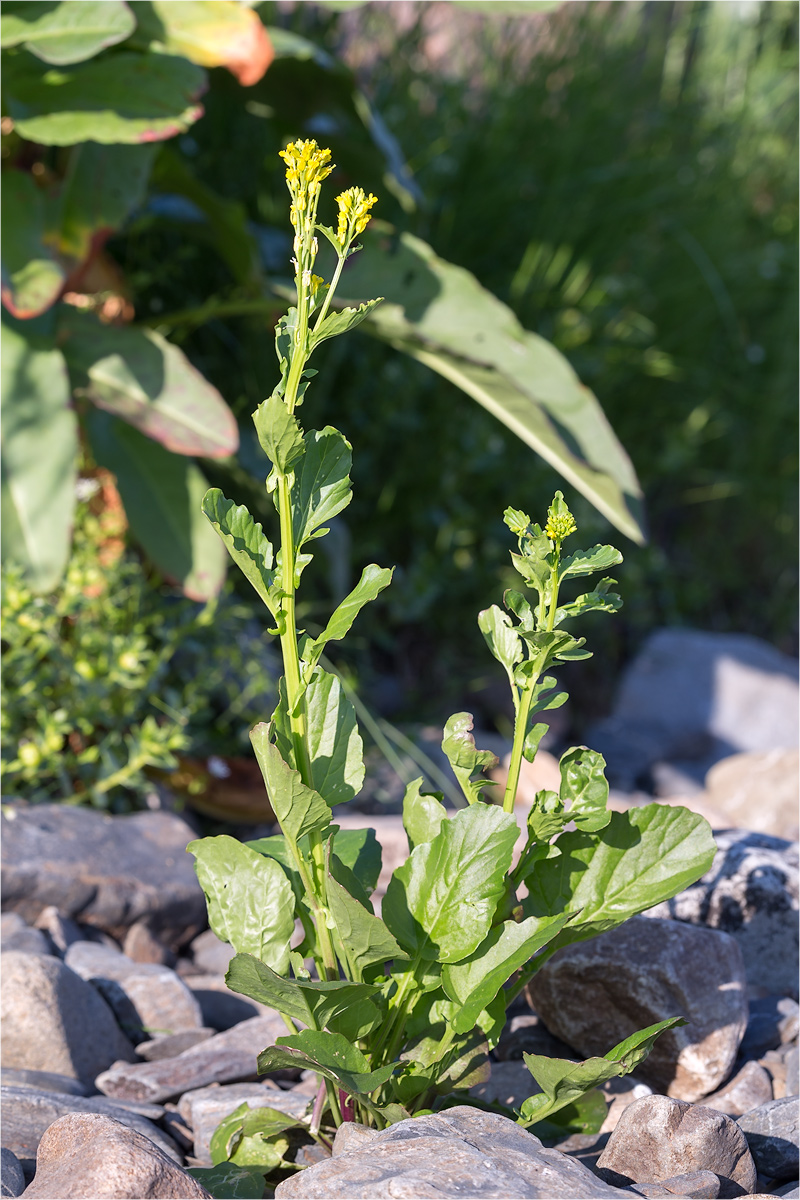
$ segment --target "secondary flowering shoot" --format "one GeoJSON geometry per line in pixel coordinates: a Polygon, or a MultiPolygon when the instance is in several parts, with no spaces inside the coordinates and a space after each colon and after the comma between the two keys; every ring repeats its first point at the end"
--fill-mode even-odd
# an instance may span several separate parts
{"type": "Polygon", "coordinates": [[[351,241],[363,232],[370,219],[370,210],[377,201],[377,197],[371,193],[367,195],[361,187],[352,187],[335,198],[339,209],[337,236],[342,245],[346,247],[351,241]]]}
{"type": "Polygon", "coordinates": [[[577,528],[574,518],[567,506],[560,491],[557,491],[548,512],[547,521],[544,532],[550,541],[559,545],[567,537],[576,532],[577,528]]]}

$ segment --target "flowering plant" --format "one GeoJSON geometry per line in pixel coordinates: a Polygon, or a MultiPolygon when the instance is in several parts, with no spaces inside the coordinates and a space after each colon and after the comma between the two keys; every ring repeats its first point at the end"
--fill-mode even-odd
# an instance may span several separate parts
{"type": "MultiPolygon", "coordinates": [[[[272,720],[256,725],[250,737],[282,833],[244,844],[224,835],[191,842],[213,930],[236,950],[227,975],[228,986],[282,1013],[288,1033],[258,1056],[260,1072],[290,1067],[314,1070],[321,1081],[311,1114],[300,1124],[311,1137],[325,1141],[331,1128],[354,1119],[380,1128],[443,1102],[443,1097],[487,1078],[489,1050],[500,1040],[507,1005],[557,948],[609,929],[680,890],[699,877],[712,862],[714,847],[706,821],[685,809],[650,805],[623,813],[610,813],[603,758],[583,746],[562,756],[560,790],[538,792],[521,837],[514,810],[522,758],[533,761],[546,726],[536,718],[565,701],[549,668],[590,654],[566,627],[587,611],[614,611],[621,604],[609,578],[567,603],[560,596],[565,582],[612,568],[622,557],[611,545],[563,554],[577,526],[559,491],[541,528],[524,512],[509,508],[504,519],[519,541],[512,558],[522,584],[478,617],[485,641],[508,675],[516,716],[512,755],[503,801],[495,804],[483,771],[497,760],[475,746],[470,713],[457,713],[446,723],[442,745],[464,794],[465,806],[452,813],[417,780],[406,789],[403,816],[410,856],[392,875],[377,916],[371,899],[382,865],[374,830],[341,830],[331,810],[357,796],[365,774],[355,713],[336,676],[319,665],[327,643],[345,637],[361,608],[390,584],[392,570],[371,564],[316,638],[296,628],[295,596],[313,543],[350,501],[351,446],[337,429],[302,430],[296,414],[315,372],[306,365],[319,343],[355,327],[380,300],[352,308],[333,308],[339,277],[376,200],[355,187],[339,196],[337,231],[316,222],[320,187],[332,169],[329,151],[303,140],[284,150],[291,201],[297,303],[275,329],[281,381],[254,413],[255,431],[273,466],[266,485],[278,511],[281,541],[277,552],[246,510],[213,489],[205,496],[204,511],[272,615],[285,667],[272,720]],[[314,273],[319,233],[332,244],[338,259],[329,287],[314,273]]],[[[598,1084],[632,1069],[673,1019],[634,1034],[606,1055],[580,1064],[530,1055],[525,1059],[541,1090],[523,1104],[516,1117],[526,1126],[553,1121],[565,1130],[598,1126],[598,1084]]],[[[265,1109],[249,1114],[245,1106],[222,1124],[211,1147],[216,1161],[286,1167],[290,1119],[265,1109]]]]}

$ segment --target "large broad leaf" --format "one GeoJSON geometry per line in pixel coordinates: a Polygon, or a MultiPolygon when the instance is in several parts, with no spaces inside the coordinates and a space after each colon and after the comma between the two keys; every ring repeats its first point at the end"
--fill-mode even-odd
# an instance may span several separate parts
{"type": "Polygon", "coordinates": [[[258,1056],[259,1073],[263,1073],[282,1067],[299,1067],[312,1070],[333,1081],[348,1094],[362,1096],[373,1091],[388,1080],[397,1067],[393,1063],[371,1071],[367,1058],[341,1034],[306,1030],[296,1035],[279,1039],[277,1044],[267,1049],[258,1056]]]}
{"type": "Polygon", "coordinates": [[[299,549],[318,527],[330,520],[348,505],[352,497],[349,475],[352,459],[350,443],[333,427],[327,426],[321,431],[311,431],[305,435],[306,451],[298,470],[292,493],[292,513],[295,546],[299,549]]]}
{"type": "Polygon", "coordinates": [[[223,835],[192,841],[186,849],[195,856],[197,875],[207,899],[210,927],[220,939],[231,944],[238,953],[252,954],[280,975],[288,971],[290,942],[294,927],[294,897],[290,882],[277,862],[250,849],[232,837],[223,835]]]}
{"type": "Polygon", "coordinates": [[[304,784],[300,774],[283,760],[277,747],[270,741],[270,727],[261,721],[249,734],[265,783],[272,807],[285,835],[296,841],[304,834],[325,829],[330,823],[330,808],[323,798],[315,791],[304,784]]]}
{"type": "Polygon", "coordinates": [[[498,606],[494,605],[480,612],[478,618],[478,625],[492,654],[503,665],[513,687],[514,668],[523,658],[522,644],[508,614],[503,612],[498,606]]]}
{"type": "Polygon", "coordinates": [[[165,576],[180,583],[185,594],[193,599],[204,600],[218,593],[224,581],[227,558],[223,545],[203,516],[201,505],[208,487],[207,481],[196,464],[182,456],[172,454],[125,423],[97,409],[91,409],[87,416],[87,427],[94,458],[115,475],[132,531],[148,555],[165,576]]]}
{"type": "Polygon", "coordinates": [[[561,835],[556,844],[560,853],[537,863],[533,873],[525,879],[529,894],[523,903],[524,913],[542,916],[568,911],[578,915],[555,939],[559,946],[583,940],[622,924],[625,920],[677,894],[701,877],[712,865],[716,848],[707,820],[685,808],[653,804],[613,814],[608,825],[598,833],[570,832],[561,835]]]}
{"type": "Polygon", "coordinates": [[[402,947],[423,960],[436,959],[441,962],[460,962],[475,950],[487,934],[503,891],[518,830],[514,817],[493,806],[476,803],[443,823],[437,836],[430,842],[417,845],[406,862],[395,870],[382,905],[383,920],[402,947]]]}
{"type": "Polygon", "coordinates": [[[256,12],[233,0],[133,0],[131,6],[138,22],[138,35],[151,41],[158,48],[172,54],[181,55],[202,66],[226,66],[244,86],[251,86],[261,78],[275,55],[269,37],[256,12]]]}
{"type": "Polygon", "coordinates": [[[107,47],[123,41],[134,31],[136,23],[128,5],[121,0],[63,0],[57,3],[5,0],[0,19],[0,44],[3,48],[20,45],[45,62],[57,65],[76,63],[92,57],[107,47]]]}
{"type": "Polygon", "coordinates": [[[524,1061],[542,1090],[541,1094],[531,1097],[522,1104],[521,1111],[524,1124],[529,1125],[576,1101],[585,1093],[612,1079],[629,1073],[648,1055],[655,1040],[661,1032],[673,1027],[688,1024],[684,1018],[676,1016],[638,1031],[617,1045],[604,1056],[591,1058],[578,1063],[524,1053],[524,1061]]]}
{"type": "Polygon", "coordinates": [[[425,363],[473,397],[533,448],[618,528],[635,541],[642,542],[641,493],[631,462],[616,438],[593,393],[581,383],[566,359],[540,336],[523,328],[509,308],[481,286],[470,272],[439,259],[428,245],[407,233],[394,237],[391,228],[374,222],[363,238],[365,248],[348,269],[336,301],[342,304],[383,295],[387,299],[365,320],[364,329],[425,363]]]}
{"type": "Polygon", "coordinates": [[[142,203],[157,147],[153,144],[133,145],[103,145],[93,142],[84,142],[71,150],[60,202],[59,251],[77,261],[83,261],[90,252],[93,237],[121,228],[128,216],[142,203]]]}
{"type": "Polygon", "coordinates": [[[442,743],[442,748],[469,803],[471,804],[483,799],[483,788],[495,786],[492,780],[486,778],[482,772],[497,765],[499,760],[491,751],[478,751],[472,732],[473,718],[471,713],[457,713],[450,717],[445,725],[442,743]]]}
{"type": "Polygon", "coordinates": [[[447,813],[439,795],[420,791],[423,781],[421,776],[407,785],[403,803],[403,824],[408,839],[410,852],[419,844],[432,841],[439,833],[443,822],[447,819],[447,813]]]}
{"type": "Polygon", "coordinates": [[[283,978],[263,962],[249,954],[237,954],[231,962],[225,980],[231,989],[279,1011],[292,1020],[319,1030],[326,1028],[355,1040],[370,1030],[381,1018],[381,997],[377,987],[359,982],[337,981],[318,982],[283,978]]]}
{"type": "Polygon", "coordinates": [[[305,694],[308,745],[315,788],[330,806],[352,800],[359,792],[364,781],[363,744],[359,734],[354,708],[344,693],[338,678],[317,668],[305,694]]]}
{"type": "Polygon", "coordinates": [[[356,617],[362,608],[388,586],[391,581],[393,569],[383,569],[374,564],[370,564],[364,569],[357,585],[337,607],[322,633],[303,649],[303,663],[306,670],[316,665],[328,642],[343,639],[350,629],[356,617]]]}
{"type": "MultiPolygon", "coordinates": [[[[252,1108],[245,1102],[224,1118],[212,1135],[209,1145],[210,1157],[217,1170],[227,1168],[254,1169],[259,1172],[261,1189],[257,1194],[259,1198],[263,1195],[264,1176],[284,1164],[284,1156],[290,1147],[290,1140],[282,1135],[287,1130],[301,1126],[305,1123],[272,1107],[258,1107],[252,1108]]],[[[238,1193],[221,1191],[216,1193],[223,1200],[238,1193]]]]}
{"type": "Polygon", "coordinates": [[[68,561],[75,500],[76,460],[78,449],[76,416],[69,406],[70,398],[67,371],[62,355],[44,340],[28,339],[2,322],[2,560],[21,563],[34,590],[45,592],[57,584],[68,561]]]}
{"type": "Polygon", "coordinates": [[[239,436],[237,422],[221,395],[191,364],[181,350],[154,332],[137,328],[108,326],[85,314],[68,312],[61,321],[60,330],[65,336],[64,350],[76,390],[99,407],[121,418],[174,453],[216,458],[230,456],[238,450],[239,436]]]}
{"type": "Polygon", "coordinates": [[[2,300],[6,308],[17,318],[31,318],[43,312],[54,303],[61,291],[65,278],[64,272],[43,240],[45,225],[45,201],[43,192],[37,187],[31,175],[21,171],[9,170],[2,174],[2,300]]]}
{"type": "Polygon", "coordinates": [[[185,59],[166,55],[122,52],[66,69],[47,68],[37,58],[21,52],[4,67],[8,111],[20,136],[45,145],[70,145],[85,141],[126,144],[164,140],[188,129],[204,112],[197,99],[205,87],[205,72],[185,59]]]}
{"type": "Polygon", "coordinates": [[[356,900],[329,872],[327,883],[327,895],[329,908],[345,951],[359,979],[364,969],[374,963],[386,963],[394,959],[405,959],[406,957],[382,920],[356,900]]]}
{"type": "Polygon", "coordinates": [[[355,830],[347,829],[337,829],[334,842],[334,855],[347,869],[353,873],[367,894],[375,891],[382,867],[382,848],[374,829],[369,827],[355,830]]]}
{"type": "Polygon", "coordinates": [[[536,952],[553,939],[570,917],[566,912],[552,917],[539,919],[529,918],[521,922],[507,921],[491,930],[484,942],[463,962],[445,965],[442,972],[442,983],[447,996],[460,1006],[453,1020],[453,1027],[457,1033],[465,1033],[473,1028],[481,1011],[486,1009],[512,974],[526,963],[536,952]]]}
{"type": "Polygon", "coordinates": [[[247,509],[227,499],[218,488],[208,490],[202,500],[202,510],[222,540],[231,557],[274,615],[280,599],[276,594],[276,573],[273,566],[274,560],[273,546],[265,536],[260,523],[256,523],[247,509]]]}

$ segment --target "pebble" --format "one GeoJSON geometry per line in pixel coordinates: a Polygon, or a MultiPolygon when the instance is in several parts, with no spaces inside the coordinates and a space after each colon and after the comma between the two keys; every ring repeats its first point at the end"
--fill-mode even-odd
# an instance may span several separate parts
{"type": "Polygon", "coordinates": [[[125,816],[113,816],[87,808],[54,804],[25,807],[4,806],[2,817],[2,908],[18,912],[27,922],[34,922],[44,907],[54,905],[61,914],[107,932],[121,943],[131,925],[145,920],[155,935],[174,950],[191,941],[207,924],[205,899],[185,847],[196,835],[189,823],[172,813],[147,811],[125,816]]]}
{"type": "Polygon", "coordinates": [[[118,1062],[96,1078],[97,1088],[110,1097],[157,1103],[215,1082],[224,1083],[255,1079],[257,1075],[257,1055],[286,1032],[285,1024],[276,1012],[266,1016],[252,1018],[189,1049],[174,1058],[141,1063],[118,1062]]]}
{"type": "Polygon", "coordinates": [[[149,1119],[114,1104],[101,1096],[79,1097],[24,1088],[3,1086],[0,1090],[0,1103],[2,1110],[2,1143],[17,1155],[26,1170],[32,1171],[39,1144],[45,1132],[56,1120],[70,1113],[93,1113],[111,1117],[142,1134],[159,1146],[163,1153],[179,1164],[180,1155],[173,1141],[149,1119]]]}
{"type": "Polygon", "coordinates": [[[713,1171],[701,1170],[677,1175],[653,1184],[639,1183],[632,1190],[645,1197],[656,1199],[671,1196],[713,1200],[720,1195],[720,1179],[713,1171]]]}
{"type": "Polygon", "coordinates": [[[772,1078],[773,1099],[779,1099],[798,1094],[798,1063],[797,1044],[792,1045],[783,1045],[772,1051],[766,1053],[757,1061],[767,1070],[772,1078]]]}
{"type": "Polygon", "coordinates": [[[93,1084],[96,1075],[118,1059],[132,1062],[135,1057],[133,1046],[118,1027],[112,1011],[96,990],[56,957],[10,951],[2,956],[3,982],[0,1004],[3,1031],[2,1066],[49,1071],[74,1077],[86,1084],[93,1084]]]}
{"type": "Polygon", "coordinates": [[[709,803],[726,815],[728,825],[792,840],[798,839],[798,804],[799,798],[798,776],[800,757],[797,750],[774,749],[760,753],[734,754],[713,766],[705,779],[705,788],[709,803]]]}
{"type": "Polygon", "coordinates": [[[54,946],[45,933],[28,925],[17,912],[3,912],[0,916],[0,952],[18,951],[28,954],[53,955],[54,946]]]}
{"type": "Polygon", "coordinates": [[[798,1102],[793,1096],[768,1102],[740,1117],[738,1123],[744,1133],[760,1175],[771,1177],[779,1183],[797,1179],[800,1168],[800,1154],[798,1150],[798,1102]]]}
{"type": "Polygon", "coordinates": [[[484,1200],[499,1198],[562,1200],[629,1197],[631,1193],[607,1185],[576,1160],[555,1149],[545,1148],[539,1139],[503,1116],[459,1105],[440,1113],[404,1120],[380,1132],[344,1134],[335,1155],[280,1183],[275,1190],[276,1200],[342,1200],[360,1196],[376,1200],[387,1198],[462,1198],[479,1196],[484,1200]]]}
{"type": "Polygon", "coordinates": [[[147,1137],[110,1117],[94,1113],[71,1113],[55,1121],[44,1134],[40,1144],[35,1178],[25,1191],[26,1200],[83,1200],[87,1197],[102,1197],[111,1200],[133,1197],[163,1200],[202,1200],[210,1194],[147,1137]]]}
{"type": "Polygon", "coordinates": [[[214,1036],[217,1031],[213,1028],[199,1027],[172,1034],[161,1035],[153,1039],[139,1043],[135,1048],[136,1053],[142,1060],[153,1061],[175,1057],[188,1049],[205,1041],[214,1036]]]}
{"type": "Polygon", "coordinates": [[[704,1098],[702,1102],[705,1107],[712,1108],[732,1116],[739,1116],[773,1099],[772,1080],[767,1070],[759,1063],[751,1060],[746,1063],[723,1088],[704,1098]]]}
{"type": "Polygon", "coordinates": [[[248,1084],[244,1083],[207,1087],[184,1093],[178,1105],[178,1113],[193,1131],[195,1159],[202,1165],[211,1165],[209,1147],[210,1139],[220,1122],[245,1101],[251,1109],[267,1107],[273,1108],[292,1117],[301,1118],[307,1115],[313,1101],[306,1095],[297,1095],[266,1083],[248,1084]]]}
{"type": "Polygon", "coordinates": [[[596,1170],[607,1182],[620,1186],[636,1183],[655,1183],[689,1171],[711,1171],[721,1179],[720,1197],[730,1197],[752,1192],[756,1183],[756,1168],[745,1137],[736,1122],[724,1114],[663,1095],[652,1095],[634,1102],[623,1113],[605,1148],[597,1160],[596,1170]]]}
{"type": "Polygon", "coordinates": [[[119,951],[81,940],[69,946],[64,960],[67,966],[96,988],[112,1009],[121,1028],[136,1041],[142,1040],[142,1034],[172,1034],[203,1027],[200,1006],[191,991],[175,972],[164,965],[134,962],[119,951]]]}
{"type": "Polygon", "coordinates": [[[82,1083],[77,1079],[52,1072],[5,1067],[0,1069],[0,1084],[7,1086],[22,1087],[29,1087],[41,1091],[54,1092],[66,1095],[88,1096],[94,1092],[94,1088],[82,1083]]]}
{"type": "Polygon", "coordinates": [[[633,1032],[673,1016],[685,1016],[689,1024],[661,1033],[647,1059],[637,1069],[637,1076],[655,1090],[686,1100],[695,1101],[717,1089],[731,1071],[747,1021],[746,982],[737,942],[725,934],[672,921],[635,917],[616,930],[558,951],[532,979],[526,991],[531,1005],[553,1033],[574,1045],[583,1057],[602,1055],[633,1032]]]}
{"type": "Polygon", "coordinates": [[[171,949],[166,946],[154,935],[146,921],[138,921],[129,928],[125,936],[122,946],[123,953],[134,962],[158,964],[174,968],[177,961],[177,956],[171,949]]]}
{"type": "Polygon", "coordinates": [[[17,1197],[21,1195],[25,1187],[25,1176],[21,1165],[15,1154],[9,1148],[3,1147],[0,1151],[0,1196],[5,1197],[17,1197]]]}
{"type": "Polygon", "coordinates": [[[673,898],[647,911],[647,917],[670,918],[694,925],[718,929],[736,939],[742,953],[751,996],[782,995],[798,998],[798,846],[785,840],[745,830],[727,830],[715,833],[718,850],[711,868],[700,880],[673,898]]]}

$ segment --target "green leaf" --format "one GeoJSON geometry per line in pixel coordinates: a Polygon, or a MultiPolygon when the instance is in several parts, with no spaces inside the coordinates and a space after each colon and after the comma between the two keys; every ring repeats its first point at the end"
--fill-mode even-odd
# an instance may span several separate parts
{"type": "Polygon", "coordinates": [[[397,235],[382,222],[373,221],[363,237],[365,250],[350,265],[342,283],[341,303],[363,300],[382,293],[387,299],[366,320],[364,329],[429,366],[478,401],[536,451],[603,514],[634,541],[642,542],[641,491],[631,462],[615,436],[593,393],[582,384],[565,358],[540,336],[522,328],[511,310],[483,288],[470,273],[438,258],[430,247],[408,233],[397,235]]]}
{"type": "Polygon", "coordinates": [[[602,1057],[593,1057],[578,1063],[523,1053],[523,1060],[543,1092],[526,1100],[520,1109],[524,1125],[529,1125],[578,1100],[583,1094],[613,1078],[628,1074],[648,1055],[657,1036],[666,1029],[687,1024],[683,1017],[674,1017],[648,1027],[632,1035],[602,1057]]]}
{"type": "Polygon", "coordinates": [[[343,692],[339,679],[317,667],[305,694],[309,754],[315,789],[331,807],[353,799],[360,791],[364,778],[363,747],[353,707],[343,692]]]}
{"type": "Polygon", "coordinates": [[[564,912],[577,913],[576,919],[563,929],[556,940],[559,946],[582,940],[618,926],[631,917],[677,894],[701,877],[712,865],[716,849],[709,825],[703,817],[682,807],[653,804],[613,814],[607,826],[597,834],[581,831],[562,833],[556,844],[561,854],[537,863],[535,871],[524,880],[530,894],[523,902],[524,914],[541,916],[564,912]]]}
{"type": "Polygon", "coordinates": [[[59,324],[59,334],[64,337],[64,352],[76,391],[102,409],[119,417],[173,453],[218,458],[234,455],[240,444],[236,419],[218,391],[193,367],[181,350],[153,331],[136,328],[104,325],[94,317],[69,310],[59,324]]]}
{"type": "Polygon", "coordinates": [[[406,862],[395,870],[382,905],[383,919],[401,946],[424,961],[458,962],[473,952],[488,933],[498,903],[504,893],[505,881],[518,831],[514,817],[493,806],[477,803],[456,813],[452,819],[444,822],[437,836],[430,842],[417,845],[406,862]]]}
{"type": "Polygon", "coordinates": [[[143,201],[157,148],[155,144],[129,145],[103,145],[93,142],[84,142],[74,147],[70,153],[60,201],[60,227],[58,233],[59,251],[77,262],[82,262],[89,256],[94,235],[120,228],[129,216],[143,201]]]}
{"type": "Polygon", "coordinates": [[[91,58],[107,47],[123,41],[134,31],[136,23],[128,5],[121,0],[63,0],[59,3],[17,2],[5,1],[0,19],[0,44],[3,48],[20,45],[47,63],[60,65],[78,62],[91,58]]]}
{"type": "Polygon", "coordinates": [[[334,840],[334,855],[346,868],[352,872],[367,893],[375,891],[382,867],[382,849],[373,828],[353,829],[337,829],[334,840]]]}
{"type": "Polygon", "coordinates": [[[264,1192],[264,1175],[259,1171],[242,1167],[225,1160],[212,1167],[187,1167],[186,1172],[198,1181],[215,1200],[262,1200],[264,1192]]]}
{"type": "Polygon", "coordinates": [[[312,1070],[333,1081],[343,1090],[362,1099],[386,1082],[396,1069],[396,1064],[391,1063],[372,1071],[367,1058],[341,1034],[305,1030],[295,1036],[280,1038],[275,1046],[268,1048],[259,1055],[258,1067],[261,1074],[283,1067],[298,1067],[312,1070]]]}
{"type": "Polygon", "coordinates": [[[138,22],[138,36],[148,39],[158,51],[184,56],[193,62],[207,67],[226,66],[244,86],[251,86],[260,80],[273,58],[273,51],[269,37],[257,13],[247,5],[233,4],[218,0],[153,0],[149,3],[133,0],[131,5],[138,22]]]}
{"type": "Polygon", "coordinates": [[[583,1134],[595,1134],[599,1132],[608,1113],[608,1104],[602,1091],[593,1088],[574,1101],[564,1106],[547,1118],[534,1124],[529,1130],[547,1145],[556,1145],[574,1133],[583,1134]]]}
{"type": "Polygon", "coordinates": [[[382,920],[360,904],[334,877],[329,870],[327,892],[329,908],[344,947],[360,977],[365,968],[374,963],[386,963],[393,959],[405,959],[406,955],[402,951],[382,920]]]}
{"type": "Polygon", "coordinates": [[[37,316],[50,307],[58,297],[65,281],[65,273],[43,240],[45,229],[45,195],[28,173],[13,169],[3,172],[2,203],[2,302],[15,317],[26,319],[37,316]]]}
{"type": "Polygon", "coordinates": [[[411,782],[406,788],[403,803],[403,825],[408,838],[410,852],[419,844],[430,842],[437,836],[443,823],[447,818],[447,813],[441,801],[441,794],[421,793],[422,777],[411,782]]]}
{"type": "Polygon", "coordinates": [[[569,801],[568,819],[574,822],[579,830],[591,832],[604,828],[610,822],[612,813],[607,810],[609,790],[604,771],[606,763],[602,755],[585,747],[573,747],[563,754],[560,760],[561,783],[560,788],[560,797],[563,802],[569,801]]]}
{"type": "Polygon", "coordinates": [[[527,632],[533,631],[535,626],[535,618],[529,602],[522,594],[514,589],[507,589],[504,593],[504,603],[517,617],[520,622],[521,628],[527,632]]]}
{"type": "Polygon", "coordinates": [[[322,431],[309,431],[305,436],[306,451],[292,489],[292,513],[295,546],[299,549],[319,526],[330,520],[348,505],[352,497],[349,475],[352,458],[350,445],[340,432],[327,425],[322,431]]]}
{"type": "Polygon", "coordinates": [[[606,570],[622,562],[624,557],[615,547],[608,545],[597,545],[586,551],[579,551],[562,560],[559,570],[559,574],[562,579],[568,576],[582,576],[606,570]]]}
{"type": "Polygon", "coordinates": [[[122,52],[64,69],[48,68],[35,57],[20,53],[4,67],[8,110],[21,137],[46,145],[71,145],[84,141],[127,144],[162,140],[186,131],[204,112],[196,101],[204,86],[205,72],[183,58],[165,55],[122,52]]]}
{"type": "Polygon", "coordinates": [[[512,684],[514,667],[523,657],[523,651],[519,636],[512,625],[510,617],[497,606],[493,605],[488,609],[479,612],[478,625],[492,654],[504,667],[512,684]]]}
{"type": "Polygon", "coordinates": [[[608,588],[617,581],[607,578],[602,580],[596,589],[580,596],[574,602],[558,607],[555,618],[556,628],[565,620],[580,616],[587,612],[595,611],[616,612],[622,607],[622,600],[618,594],[609,592],[608,588]]]}
{"type": "Polygon", "coordinates": [[[195,856],[197,875],[207,899],[210,927],[221,940],[232,945],[237,952],[252,954],[280,974],[286,973],[289,965],[289,943],[294,930],[294,895],[289,881],[277,862],[251,850],[232,837],[222,835],[193,841],[186,849],[195,856]]]}
{"type": "Polygon", "coordinates": [[[326,645],[330,641],[343,639],[351,627],[360,610],[369,602],[375,599],[391,582],[393,569],[382,569],[373,563],[364,568],[358,584],[337,607],[324,630],[304,651],[303,658],[304,666],[306,670],[315,666],[326,645]]]}
{"type": "Polygon", "coordinates": [[[450,999],[460,1007],[452,1021],[456,1033],[466,1033],[475,1026],[479,1013],[489,1005],[512,974],[553,938],[570,918],[570,914],[562,913],[553,917],[540,919],[528,918],[520,923],[509,921],[493,928],[481,944],[469,957],[458,963],[446,964],[442,972],[442,982],[444,990],[450,999]]]}
{"type": "Polygon", "coordinates": [[[245,995],[303,1024],[314,1023],[307,998],[297,982],[279,975],[267,964],[249,953],[237,953],[231,960],[225,977],[227,986],[231,991],[245,995]]]}
{"type": "Polygon", "coordinates": [[[260,444],[270,460],[281,474],[286,474],[305,453],[305,443],[298,421],[288,410],[282,398],[278,394],[274,393],[259,405],[253,414],[253,419],[260,444]]]}
{"type": "Polygon", "coordinates": [[[324,341],[349,331],[361,324],[382,301],[382,297],[361,304],[357,309],[346,307],[338,311],[329,312],[321,326],[312,332],[309,339],[309,353],[324,341]]]}
{"type": "Polygon", "coordinates": [[[127,424],[96,408],[87,413],[86,426],[94,458],[114,474],[133,533],[153,562],[169,580],[177,581],[190,599],[206,600],[218,593],[225,579],[226,557],[222,545],[202,515],[201,504],[209,485],[198,466],[183,456],[174,455],[127,424]]]}
{"type": "Polygon", "coordinates": [[[527,818],[527,826],[532,840],[538,843],[547,842],[555,835],[560,833],[570,818],[558,794],[552,791],[544,789],[536,793],[535,799],[527,818]]]}
{"type": "Polygon", "coordinates": [[[206,492],[202,502],[202,511],[216,530],[232,558],[272,613],[276,614],[280,598],[275,594],[276,578],[273,547],[264,534],[260,523],[255,523],[246,506],[238,506],[232,501],[227,499],[219,489],[213,488],[206,492]]]}
{"type": "Polygon", "coordinates": [[[279,1136],[286,1130],[302,1125],[302,1121],[270,1108],[252,1108],[245,1102],[223,1119],[210,1139],[209,1152],[213,1163],[218,1167],[234,1165],[244,1170],[249,1165],[259,1172],[261,1179],[261,1196],[264,1188],[264,1175],[282,1165],[290,1144],[289,1139],[279,1136]]]}
{"type": "Polygon", "coordinates": [[[4,322],[0,334],[2,354],[2,561],[20,563],[34,592],[51,590],[60,580],[69,556],[75,499],[76,460],[78,451],[76,415],[69,406],[70,398],[66,368],[61,353],[43,338],[27,338],[4,322]]]}
{"type": "Polygon", "coordinates": [[[472,734],[473,722],[472,713],[457,713],[450,717],[445,726],[442,744],[442,748],[470,805],[484,799],[482,788],[494,785],[494,781],[486,779],[481,773],[486,769],[496,766],[499,760],[491,751],[478,751],[472,734]]]}
{"type": "Polygon", "coordinates": [[[315,791],[304,784],[301,775],[284,761],[277,747],[270,741],[270,727],[262,721],[251,730],[250,737],[267,790],[272,808],[285,834],[296,841],[304,834],[325,829],[330,823],[330,809],[324,799],[315,791]]]}

